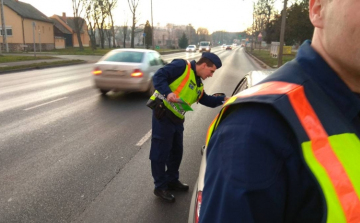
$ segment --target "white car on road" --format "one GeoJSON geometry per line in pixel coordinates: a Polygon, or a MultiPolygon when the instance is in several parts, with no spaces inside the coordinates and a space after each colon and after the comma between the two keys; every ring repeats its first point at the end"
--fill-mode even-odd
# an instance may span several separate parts
{"type": "Polygon", "coordinates": [[[186,52],[196,52],[197,50],[196,46],[194,45],[190,45],[186,48],[186,52]]]}

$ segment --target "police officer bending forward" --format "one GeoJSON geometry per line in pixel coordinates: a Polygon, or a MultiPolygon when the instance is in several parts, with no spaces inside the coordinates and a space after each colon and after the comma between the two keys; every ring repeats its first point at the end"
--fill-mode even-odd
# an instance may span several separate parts
{"type": "Polygon", "coordinates": [[[156,72],[153,79],[154,86],[156,90],[154,94],[149,101],[148,106],[153,108],[152,125],[152,138],[150,154],[151,168],[155,186],[154,193],[157,196],[169,202],[175,202],[175,197],[168,190],[188,191],[189,186],[179,181],[179,169],[183,153],[183,134],[184,128],[183,124],[185,111],[177,103],[180,97],[190,105],[197,102],[209,107],[216,107],[222,104],[228,97],[222,96],[210,96],[204,93],[202,80],[213,76],[214,72],[222,66],[220,58],[216,55],[212,53],[204,53],[198,62],[194,61],[190,62],[182,59],[176,59],[156,72]]]}

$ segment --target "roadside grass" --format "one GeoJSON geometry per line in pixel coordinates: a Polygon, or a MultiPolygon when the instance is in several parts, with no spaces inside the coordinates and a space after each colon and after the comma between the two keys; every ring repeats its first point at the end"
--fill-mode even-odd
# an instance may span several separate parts
{"type": "MultiPolygon", "coordinates": [[[[98,55],[102,56],[114,49],[125,49],[123,48],[104,48],[106,49],[97,48],[96,50],[92,50],[91,47],[84,47],[84,50],[82,51],[78,50],[80,49],[76,47],[68,47],[70,48],[52,50],[50,51],[45,51],[45,53],[51,53],[59,55],[98,55]]],[[[155,49],[156,52],[157,50],[160,54],[164,53],[179,52],[184,51],[184,49],[155,49]]],[[[135,49],[143,49],[145,48],[139,47],[135,47],[135,49]]]]}
{"type": "Polygon", "coordinates": [[[87,61],[81,60],[62,60],[64,61],[45,62],[36,63],[25,65],[12,66],[8,66],[0,67],[0,72],[15,71],[25,70],[32,69],[39,69],[49,67],[55,67],[61,65],[70,65],[84,63],[87,61]]]}
{"type": "Polygon", "coordinates": [[[36,57],[29,55],[30,56],[7,55],[0,55],[0,63],[14,62],[25,61],[33,60],[48,59],[54,59],[54,57],[48,56],[36,56],[36,57]]]}
{"type": "MultiPolygon", "coordinates": [[[[278,63],[278,58],[272,58],[270,54],[270,51],[266,50],[263,50],[255,49],[251,52],[250,48],[247,48],[247,52],[251,53],[252,55],[256,57],[267,65],[271,67],[276,68],[278,63]]],[[[295,52],[290,53],[292,54],[287,55],[283,55],[282,59],[283,63],[284,64],[289,61],[290,61],[295,58],[296,54],[295,52]]]]}
{"type": "Polygon", "coordinates": [[[77,47],[67,47],[69,48],[61,49],[57,49],[49,51],[44,51],[47,53],[51,53],[59,55],[101,55],[99,56],[105,55],[105,54],[114,49],[104,48],[106,49],[97,48],[96,50],[92,50],[91,47],[84,47],[84,50],[82,51],[77,47]]]}

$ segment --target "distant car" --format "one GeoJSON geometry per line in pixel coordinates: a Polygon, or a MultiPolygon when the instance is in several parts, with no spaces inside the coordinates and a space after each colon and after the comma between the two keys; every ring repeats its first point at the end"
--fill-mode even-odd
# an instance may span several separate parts
{"type": "MultiPolygon", "coordinates": [[[[207,162],[206,157],[206,148],[204,145],[201,149],[202,160],[201,161],[198,179],[195,185],[191,200],[188,221],[188,223],[198,223],[199,219],[200,210],[202,203],[202,193],[204,186],[204,180],[207,162]]],[[[252,71],[247,74],[242,78],[233,91],[232,96],[240,92],[249,88],[258,83],[266,77],[273,73],[275,70],[261,70],[257,71],[252,71]]]]}
{"type": "Polygon", "coordinates": [[[186,48],[186,52],[196,52],[197,49],[195,45],[190,45],[186,48]]]}
{"type": "Polygon", "coordinates": [[[224,50],[226,48],[226,44],[223,44],[222,47],[224,50]]]}
{"type": "Polygon", "coordinates": [[[225,50],[232,50],[233,46],[231,45],[226,45],[225,50]]]}
{"type": "Polygon", "coordinates": [[[202,51],[211,52],[211,42],[209,41],[201,41],[199,44],[199,52],[204,52],[202,51]]]}
{"type": "Polygon", "coordinates": [[[152,81],[153,76],[155,72],[166,64],[166,62],[162,60],[160,55],[157,51],[142,49],[116,49],[109,52],[104,56],[94,65],[93,74],[93,78],[95,86],[104,95],[110,91],[137,92],[144,92],[150,97],[154,92],[154,87],[152,81]]]}

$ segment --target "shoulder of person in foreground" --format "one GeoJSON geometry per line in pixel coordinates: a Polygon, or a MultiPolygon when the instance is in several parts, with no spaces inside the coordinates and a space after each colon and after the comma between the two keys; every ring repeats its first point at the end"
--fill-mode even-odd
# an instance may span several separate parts
{"type": "Polygon", "coordinates": [[[248,103],[229,108],[227,117],[221,122],[211,138],[207,150],[207,163],[200,218],[202,223],[207,222],[254,222],[284,222],[284,219],[292,215],[304,220],[308,217],[318,219],[322,217],[321,204],[321,197],[315,183],[301,161],[300,150],[293,132],[285,120],[274,108],[269,105],[253,103],[248,103]],[[315,213],[309,214],[315,216],[304,216],[308,214],[298,214],[300,205],[308,210],[321,209],[315,213]]]}

